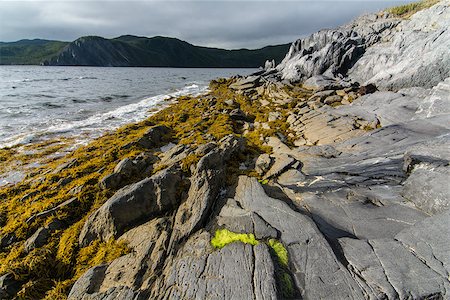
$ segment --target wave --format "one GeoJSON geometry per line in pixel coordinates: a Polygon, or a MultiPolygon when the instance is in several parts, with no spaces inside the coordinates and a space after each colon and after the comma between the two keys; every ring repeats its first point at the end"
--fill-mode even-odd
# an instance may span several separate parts
{"type": "Polygon", "coordinates": [[[170,98],[176,97],[189,94],[196,95],[203,93],[207,90],[207,86],[200,88],[197,84],[192,84],[174,92],[167,94],[162,94],[142,99],[141,101],[123,106],[117,108],[108,112],[96,114],[84,120],[66,122],[51,126],[47,130],[48,133],[65,133],[77,130],[86,131],[104,131],[114,129],[122,125],[129,123],[141,121],[150,115],[149,110],[150,109],[170,98]]]}
{"type": "Polygon", "coordinates": [[[7,139],[2,143],[0,143],[0,149],[6,148],[10,148],[16,146],[26,144],[28,144],[34,141],[36,137],[36,135],[34,134],[20,134],[7,139]]]}

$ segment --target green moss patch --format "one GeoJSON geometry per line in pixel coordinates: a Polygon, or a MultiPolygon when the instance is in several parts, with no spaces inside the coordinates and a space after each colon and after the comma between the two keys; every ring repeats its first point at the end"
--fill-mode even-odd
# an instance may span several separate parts
{"type": "Polygon", "coordinates": [[[288,254],[287,250],[282,243],[275,239],[269,239],[268,244],[274,252],[276,255],[280,264],[284,266],[288,266],[288,254]]]}
{"type": "Polygon", "coordinates": [[[211,239],[211,245],[215,248],[220,249],[231,243],[236,242],[240,242],[252,245],[256,245],[259,244],[259,240],[258,242],[253,234],[234,233],[226,229],[220,229],[215,232],[215,236],[211,239]]]}

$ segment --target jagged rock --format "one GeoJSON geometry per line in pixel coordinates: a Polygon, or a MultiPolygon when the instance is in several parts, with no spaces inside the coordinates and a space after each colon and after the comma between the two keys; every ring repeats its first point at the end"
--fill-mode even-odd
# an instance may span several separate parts
{"type": "Polygon", "coordinates": [[[289,185],[296,184],[300,183],[305,180],[305,175],[304,175],[299,171],[295,169],[290,169],[280,175],[277,179],[277,182],[283,185],[289,185]]]}
{"type": "Polygon", "coordinates": [[[179,186],[181,182],[181,170],[173,167],[159,172],[151,177],[145,179],[125,187],[118,191],[94,213],[90,215],[88,219],[84,225],[79,237],[79,242],[81,246],[86,246],[93,240],[98,238],[104,240],[120,235],[126,228],[150,218],[160,215],[173,208],[181,201],[179,194],[179,186]]]}
{"type": "Polygon", "coordinates": [[[75,296],[80,295],[86,298],[91,299],[106,299],[111,293],[111,291],[117,291],[125,288],[126,292],[124,298],[120,297],[120,299],[128,299],[129,293],[134,294],[134,291],[146,288],[149,280],[151,281],[161,266],[163,261],[170,230],[168,218],[159,218],[146,223],[130,230],[120,237],[118,241],[125,241],[132,250],[130,253],[118,258],[106,265],[91,271],[92,276],[82,276],[74,285],[71,292],[74,299],[79,299],[75,296]]]}
{"type": "Polygon", "coordinates": [[[397,89],[405,87],[432,87],[450,75],[450,57],[447,52],[450,47],[450,41],[448,37],[450,33],[450,10],[447,0],[438,3],[430,8],[414,14],[408,19],[401,21],[392,33],[385,37],[383,42],[377,43],[367,49],[365,53],[349,72],[349,76],[356,81],[375,84],[379,87],[386,89],[397,89]]]}
{"type": "Polygon", "coordinates": [[[322,101],[329,96],[331,96],[335,94],[337,92],[334,90],[325,90],[314,93],[309,99],[311,100],[314,99],[318,99],[318,100],[322,101]]]}
{"type": "Polygon", "coordinates": [[[259,216],[255,213],[249,212],[239,207],[238,203],[233,199],[227,199],[226,204],[222,208],[217,218],[217,225],[222,226],[229,230],[233,232],[244,233],[253,233],[257,239],[278,238],[278,234],[277,230],[272,227],[259,216]]]}
{"type": "Polygon", "coordinates": [[[449,278],[450,272],[450,257],[448,254],[450,250],[450,210],[443,211],[443,213],[429,217],[409,228],[405,229],[396,235],[395,239],[400,242],[429,267],[444,278],[449,278]]]}
{"type": "Polygon", "coordinates": [[[125,158],[116,165],[114,169],[114,173],[121,174],[126,175],[124,176],[129,176],[133,173],[134,169],[134,165],[131,159],[129,158],[125,158]]]}
{"type": "Polygon", "coordinates": [[[2,276],[0,276],[0,299],[12,299],[20,289],[21,283],[14,279],[14,275],[11,273],[7,273],[2,276]]]}
{"type": "Polygon", "coordinates": [[[113,173],[106,176],[100,180],[99,184],[101,188],[106,189],[116,189],[124,186],[128,180],[134,176],[142,174],[147,174],[151,173],[152,169],[152,164],[158,159],[155,156],[144,152],[140,154],[134,158],[126,158],[120,161],[115,167],[113,173]]]}
{"type": "Polygon", "coordinates": [[[224,181],[224,165],[231,155],[243,149],[243,140],[230,135],[225,137],[218,142],[219,147],[211,151],[200,159],[195,169],[191,178],[191,184],[186,201],[180,205],[175,216],[174,227],[171,238],[170,245],[175,245],[190,234],[201,225],[203,221],[207,218],[211,208],[219,193],[220,189],[223,185],[224,181]]]}

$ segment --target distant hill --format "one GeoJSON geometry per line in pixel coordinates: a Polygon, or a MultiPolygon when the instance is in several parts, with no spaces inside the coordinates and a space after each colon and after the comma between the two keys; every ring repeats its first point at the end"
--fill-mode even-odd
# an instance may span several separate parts
{"type": "Polygon", "coordinates": [[[0,42],[0,65],[7,65],[15,64],[20,65],[37,65],[42,63],[46,60],[51,58],[58,54],[63,48],[69,44],[68,42],[64,42],[38,39],[32,40],[22,40],[8,43],[0,42]]]}
{"type": "Polygon", "coordinates": [[[68,66],[97,66],[120,67],[126,66],[147,67],[258,67],[264,65],[264,61],[273,59],[278,63],[283,59],[289,48],[289,44],[270,46],[254,50],[243,49],[231,50],[195,46],[179,39],[158,36],[150,38],[127,35],[111,39],[94,36],[88,36],[82,37],[70,43],[66,42],[43,40],[25,40],[9,43],[0,43],[0,64],[34,64],[68,66]]]}

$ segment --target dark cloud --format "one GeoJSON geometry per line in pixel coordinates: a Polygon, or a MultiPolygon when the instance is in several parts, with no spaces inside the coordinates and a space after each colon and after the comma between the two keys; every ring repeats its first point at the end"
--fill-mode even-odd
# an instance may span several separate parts
{"type": "Polygon", "coordinates": [[[399,1],[372,1],[368,0],[352,1],[262,1],[136,1],[14,1],[0,0],[0,41],[11,41],[26,38],[44,38],[70,41],[84,35],[98,35],[110,38],[125,34],[148,36],[162,35],[180,38],[197,45],[201,45],[228,48],[255,48],[271,44],[287,43],[318,30],[344,24],[362,13],[375,12],[387,7],[405,2],[399,1]]]}

